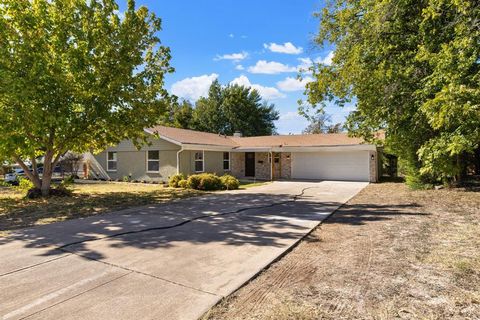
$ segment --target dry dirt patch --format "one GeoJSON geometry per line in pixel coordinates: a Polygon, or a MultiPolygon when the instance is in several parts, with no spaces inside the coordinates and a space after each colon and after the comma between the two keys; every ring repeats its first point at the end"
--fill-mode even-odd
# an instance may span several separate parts
{"type": "Polygon", "coordinates": [[[480,319],[480,192],[473,190],[448,190],[410,191],[401,183],[385,183],[370,185],[327,220],[289,254],[265,271],[261,275],[210,311],[205,319],[428,319],[480,319]]]}

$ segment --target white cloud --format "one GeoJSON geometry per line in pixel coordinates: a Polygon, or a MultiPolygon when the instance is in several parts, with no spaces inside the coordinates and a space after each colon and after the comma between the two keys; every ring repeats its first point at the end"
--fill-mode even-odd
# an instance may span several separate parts
{"type": "Polygon", "coordinates": [[[237,62],[243,60],[248,57],[248,53],[243,51],[244,52],[228,54],[220,55],[218,55],[213,59],[217,61],[220,60],[232,60],[237,62]]]}
{"type": "Polygon", "coordinates": [[[276,125],[277,129],[280,134],[287,134],[291,133],[296,134],[301,133],[308,124],[306,118],[298,114],[299,113],[294,111],[290,111],[285,113],[280,114],[280,117],[278,121],[276,121],[276,125]]]}
{"type": "Polygon", "coordinates": [[[246,69],[242,66],[244,65],[239,64],[235,66],[235,69],[238,70],[243,70],[246,69]]]}
{"type": "Polygon", "coordinates": [[[264,100],[265,99],[276,99],[285,97],[285,95],[283,94],[277,89],[273,87],[267,87],[257,84],[252,84],[249,79],[244,75],[242,75],[238,77],[231,81],[231,84],[236,84],[241,86],[250,87],[257,90],[264,100]]]}
{"type": "Polygon", "coordinates": [[[273,52],[279,53],[290,54],[299,54],[303,52],[303,48],[301,47],[297,47],[290,42],[287,42],[283,44],[284,45],[275,43],[264,44],[264,48],[268,49],[273,52]]]}
{"type": "Polygon", "coordinates": [[[230,33],[229,36],[230,38],[234,38],[234,34],[232,33],[230,33]]]}
{"type": "Polygon", "coordinates": [[[329,66],[331,65],[333,61],[334,53],[333,51],[330,51],[324,58],[320,58],[322,57],[316,59],[315,62],[323,64],[329,66]]]}
{"type": "Polygon", "coordinates": [[[197,100],[201,97],[207,95],[210,86],[213,81],[218,78],[218,74],[213,73],[209,75],[203,75],[196,77],[186,78],[174,83],[171,88],[171,92],[175,95],[183,98],[193,100],[197,100]]]}
{"type": "Polygon", "coordinates": [[[296,72],[297,68],[277,62],[273,61],[268,62],[265,60],[259,60],[255,65],[248,68],[248,71],[252,73],[261,74],[276,74],[286,72],[296,72]]]}
{"type": "Polygon", "coordinates": [[[299,72],[306,72],[306,73],[310,72],[309,69],[313,64],[313,61],[309,58],[299,58],[297,59],[301,62],[300,63],[297,68],[299,72]]]}
{"type": "Polygon", "coordinates": [[[297,67],[299,72],[310,73],[309,68],[313,66],[315,64],[313,63],[326,65],[330,67],[333,61],[334,53],[335,52],[331,51],[324,57],[319,57],[314,60],[310,58],[299,58],[297,59],[301,62],[300,63],[297,67]]]}
{"type": "Polygon", "coordinates": [[[281,81],[277,82],[277,86],[280,90],[288,92],[304,90],[307,83],[313,81],[313,77],[306,77],[301,80],[291,77],[287,77],[287,78],[281,81]]]}

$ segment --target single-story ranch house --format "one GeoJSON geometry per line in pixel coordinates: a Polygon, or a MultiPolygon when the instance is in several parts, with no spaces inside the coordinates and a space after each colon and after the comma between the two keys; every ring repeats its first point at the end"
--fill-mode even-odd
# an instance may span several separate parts
{"type": "Polygon", "coordinates": [[[228,173],[240,178],[247,178],[263,180],[298,179],[345,180],[377,182],[379,175],[379,151],[374,144],[364,144],[361,139],[349,137],[345,133],[333,134],[286,135],[243,137],[239,134],[228,136],[162,126],[158,126],[144,130],[149,134],[149,144],[138,151],[131,141],[123,141],[117,145],[109,148],[91,158],[108,179],[122,179],[126,177],[133,180],[166,181],[174,174],[181,173],[187,175],[204,172],[214,173],[221,175],[228,173]]]}

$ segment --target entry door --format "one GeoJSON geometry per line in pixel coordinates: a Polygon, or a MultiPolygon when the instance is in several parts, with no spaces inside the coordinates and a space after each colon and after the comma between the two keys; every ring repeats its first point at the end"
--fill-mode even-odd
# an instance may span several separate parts
{"type": "Polygon", "coordinates": [[[246,152],[245,155],[245,176],[248,177],[254,177],[255,175],[255,153],[253,152],[246,152]]]}

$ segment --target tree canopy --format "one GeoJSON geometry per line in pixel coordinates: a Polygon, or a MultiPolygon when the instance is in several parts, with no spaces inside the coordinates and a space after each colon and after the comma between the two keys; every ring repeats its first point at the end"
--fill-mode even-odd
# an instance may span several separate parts
{"type": "Polygon", "coordinates": [[[47,194],[50,187],[51,170],[66,151],[80,152],[100,150],[127,138],[140,142],[145,138],[143,129],[156,124],[165,108],[167,93],[163,87],[165,74],[174,70],[169,66],[170,50],[161,44],[157,34],[161,27],[161,20],[145,7],[135,8],[134,0],[129,0],[123,19],[118,16],[118,7],[114,0],[36,0],[30,1],[0,0],[0,153],[15,160],[26,170],[25,159],[32,161],[34,172],[27,174],[37,188],[42,189],[42,194],[47,194]],[[41,180],[35,170],[37,157],[44,157],[44,172],[41,180]]]}
{"type": "Polygon", "coordinates": [[[275,133],[275,126],[274,121],[279,119],[279,113],[275,110],[275,106],[264,101],[257,90],[237,85],[236,84],[223,87],[216,79],[211,85],[207,96],[199,99],[194,106],[186,100],[179,103],[174,103],[171,107],[170,117],[166,122],[178,127],[228,135],[233,135],[236,131],[240,131],[244,136],[271,135],[275,133]]]}
{"type": "Polygon", "coordinates": [[[333,133],[338,133],[342,131],[343,127],[342,123],[337,123],[333,124],[331,120],[331,116],[323,112],[319,112],[312,116],[307,116],[307,118],[310,122],[307,127],[303,130],[302,134],[312,134],[333,133]]]}
{"type": "Polygon", "coordinates": [[[332,66],[319,64],[312,68],[316,81],[307,84],[308,103],[318,107],[329,100],[342,105],[357,98],[357,110],[350,114],[346,125],[351,134],[372,140],[376,131],[385,128],[386,136],[385,143],[388,149],[399,156],[407,166],[408,174],[416,180],[448,182],[458,178],[465,166],[465,156],[474,153],[480,146],[480,5],[479,1],[457,0],[385,0],[381,1],[359,0],[333,0],[319,13],[320,27],[316,40],[319,45],[334,44],[335,48],[332,66]]]}

